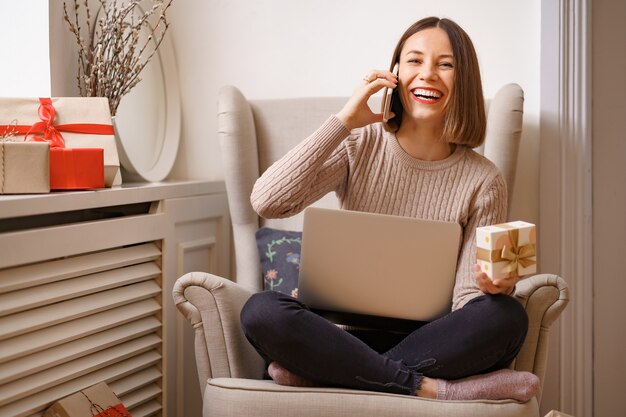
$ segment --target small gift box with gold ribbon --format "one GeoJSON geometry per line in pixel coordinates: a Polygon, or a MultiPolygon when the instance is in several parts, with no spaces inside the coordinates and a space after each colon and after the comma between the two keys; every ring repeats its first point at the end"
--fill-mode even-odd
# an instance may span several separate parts
{"type": "Polygon", "coordinates": [[[491,280],[526,275],[536,273],[536,225],[522,221],[515,221],[506,223],[476,228],[477,250],[477,263],[491,280]]]}
{"type": "Polygon", "coordinates": [[[0,98],[0,130],[11,128],[17,141],[28,142],[48,142],[50,147],[50,167],[51,189],[73,189],[109,187],[121,184],[121,177],[116,142],[107,97],[57,97],[55,98],[0,98]],[[101,175],[94,170],[103,171],[103,180],[91,180],[101,175]],[[17,121],[11,125],[2,125],[8,121],[17,121]],[[96,166],[103,157],[102,168],[96,166]],[[74,167],[69,165],[74,163],[79,164],[74,167]]]}

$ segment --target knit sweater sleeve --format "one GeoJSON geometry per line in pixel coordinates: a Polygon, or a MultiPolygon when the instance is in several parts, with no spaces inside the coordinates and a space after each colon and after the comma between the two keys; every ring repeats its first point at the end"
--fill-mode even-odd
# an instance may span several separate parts
{"type": "Polygon", "coordinates": [[[282,218],[291,216],[296,214],[331,191],[341,194],[345,186],[348,173],[348,162],[345,151],[340,145],[345,138],[349,136],[350,132],[337,117],[331,116],[318,130],[269,167],[255,183],[250,200],[255,211],[264,218],[282,218]]]}
{"type": "Polygon", "coordinates": [[[489,225],[505,222],[507,214],[507,193],[506,184],[499,171],[478,196],[469,214],[468,222],[463,230],[463,241],[457,268],[457,274],[453,300],[453,310],[460,308],[473,298],[483,294],[474,280],[471,270],[472,265],[476,263],[476,228],[489,225]]]}

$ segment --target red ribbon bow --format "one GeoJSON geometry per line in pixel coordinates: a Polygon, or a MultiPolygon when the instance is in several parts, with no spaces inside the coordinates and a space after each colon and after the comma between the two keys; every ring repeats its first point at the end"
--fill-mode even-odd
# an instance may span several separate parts
{"type": "Polygon", "coordinates": [[[51,147],[64,147],[64,140],[58,129],[54,126],[53,122],[57,112],[53,106],[50,98],[39,98],[41,104],[38,110],[39,117],[42,121],[33,124],[26,134],[24,140],[28,140],[29,135],[38,133],[42,133],[44,137],[34,137],[32,141],[49,141],[51,147]]]}
{"type": "Polygon", "coordinates": [[[54,120],[56,115],[56,111],[50,98],[39,98],[40,104],[38,110],[38,114],[41,121],[35,123],[31,126],[20,125],[12,126],[12,131],[18,134],[25,134],[24,141],[49,141],[51,147],[65,147],[64,139],[61,132],[66,132],[88,134],[114,135],[114,130],[112,125],[98,124],[76,124],[54,125],[54,120]],[[34,136],[29,140],[29,135],[41,134],[43,136],[34,136]]]}

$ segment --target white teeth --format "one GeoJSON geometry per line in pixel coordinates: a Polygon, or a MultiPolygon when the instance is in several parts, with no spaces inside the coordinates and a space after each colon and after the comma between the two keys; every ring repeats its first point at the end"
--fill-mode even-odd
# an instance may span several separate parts
{"type": "Polygon", "coordinates": [[[418,88],[414,90],[413,89],[412,93],[417,96],[417,95],[432,98],[440,98],[442,94],[436,91],[428,90],[418,88]]]}

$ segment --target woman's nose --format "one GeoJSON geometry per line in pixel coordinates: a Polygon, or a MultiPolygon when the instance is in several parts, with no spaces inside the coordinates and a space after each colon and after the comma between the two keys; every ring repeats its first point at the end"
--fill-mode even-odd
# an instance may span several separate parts
{"type": "Polygon", "coordinates": [[[425,80],[430,80],[435,79],[437,75],[436,70],[432,65],[423,65],[418,75],[420,79],[425,80]]]}

